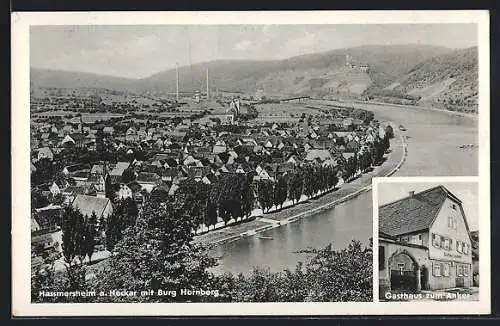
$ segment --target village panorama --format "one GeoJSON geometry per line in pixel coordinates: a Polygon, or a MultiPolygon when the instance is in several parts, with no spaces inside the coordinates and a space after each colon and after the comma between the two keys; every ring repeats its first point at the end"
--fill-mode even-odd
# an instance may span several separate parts
{"type": "MultiPolygon", "coordinates": [[[[455,50],[423,46],[420,56],[396,73],[412,75],[398,86],[385,87],[397,76],[389,67],[375,63],[366,53],[376,53],[375,58],[409,56],[415,48],[374,47],[337,50],[280,64],[261,62],[177,66],[169,71],[165,83],[148,81],[139,86],[95,75],[31,68],[31,110],[31,302],[239,302],[372,301],[372,219],[371,204],[348,207],[350,201],[369,194],[372,177],[391,175],[403,166],[408,154],[406,128],[400,121],[378,116],[360,104],[372,101],[398,112],[417,110],[397,107],[423,104],[444,110],[477,115],[477,87],[458,92],[470,76],[456,73],[459,69],[417,74],[418,69],[428,71],[427,59],[444,56],[450,61],[474,57],[474,48],[455,50]],[[449,92],[431,99],[426,94],[407,91],[412,87],[424,89],[442,81],[437,76],[451,74],[454,81],[446,80],[449,92]],[[322,214],[333,209],[336,215],[322,221],[322,214]],[[308,223],[316,223],[315,232],[306,234],[308,223]],[[309,239],[322,239],[320,245],[314,247],[309,239]],[[326,64],[320,70],[315,60],[326,64]],[[265,249],[271,242],[276,250],[265,249]]],[[[452,151],[459,153],[478,150],[475,144],[465,143],[452,151]]]]}

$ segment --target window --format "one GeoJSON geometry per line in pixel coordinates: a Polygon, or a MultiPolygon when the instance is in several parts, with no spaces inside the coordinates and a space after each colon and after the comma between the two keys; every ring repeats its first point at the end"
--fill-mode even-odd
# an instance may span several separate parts
{"type": "Polygon", "coordinates": [[[457,264],[457,276],[463,276],[463,266],[461,264],[457,264]]]}
{"type": "Polygon", "coordinates": [[[441,242],[441,238],[440,236],[436,234],[432,234],[432,243],[434,247],[439,248],[440,248],[441,242]]]}
{"type": "Polygon", "coordinates": [[[448,277],[450,272],[450,265],[447,263],[442,263],[442,266],[443,276],[448,277]]]}
{"type": "Polygon", "coordinates": [[[421,242],[419,238],[421,237],[418,235],[412,235],[410,238],[410,243],[416,244],[420,244],[421,242]]]}
{"type": "Polygon", "coordinates": [[[444,238],[444,243],[443,247],[445,250],[449,250],[450,248],[450,242],[448,238],[444,238]]]}
{"type": "Polygon", "coordinates": [[[456,244],[456,251],[460,253],[461,253],[462,249],[462,246],[460,241],[457,241],[456,244]]]}
{"type": "Polygon", "coordinates": [[[437,263],[433,263],[433,276],[439,277],[440,275],[441,277],[441,264],[437,263]]]}
{"type": "Polygon", "coordinates": [[[464,265],[463,268],[463,272],[464,276],[469,276],[469,265],[464,265]]]}
{"type": "Polygon", "coordinates": [[[378,259],[379,263],[379,270],[384,270],[385,268],[385,247],[381,246],[379,246],[379,255],[378,259]]]}
{"type": "Polygon", "coordinates": [[[467,254],[469,253],[469,248],[468,244],[464,243],[464,252],[462,253],[467,254]]]}
{"type": "Polygon", "coordinates": [[[462,247],[461,252],[462,253],[466,254],[467,252],[466,253],[467,247],[466,249],[467,244],[466,243],[462,243],[462,247]]]}
{"type": "Polygon", "coordinates": [[[457,219],[455,217],[451,216],[449,216],[448,219],[448,228],[455,230],[457,229],[457,219]]]}

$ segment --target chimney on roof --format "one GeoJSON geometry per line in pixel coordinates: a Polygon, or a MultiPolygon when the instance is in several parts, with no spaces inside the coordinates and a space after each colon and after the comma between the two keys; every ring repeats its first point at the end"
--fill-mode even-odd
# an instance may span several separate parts
{"type": "Polygon", "coordinates": [[[413,197],[415,193],[415,191],[409,191],[409,197],[413,197]]]}

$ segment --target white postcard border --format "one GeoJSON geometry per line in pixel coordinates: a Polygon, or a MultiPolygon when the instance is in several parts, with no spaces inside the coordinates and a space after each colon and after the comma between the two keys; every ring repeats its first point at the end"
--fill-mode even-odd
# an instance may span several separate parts
{"type": "MultiPolygon", "coordinates": [[[[425,302],[406,303],[358,302],[336,303],[227,303],[107,304],[88,303],[80,304],[31,304],[30,299],[30,237],[29,219],[22,218],[30,215],[29,146],[29,25],[98,25],[209,24],[388,24],[421,23],[478,23],[479,75],[479,169],[481,208],[481,215],[490,216],[489,165],[489,15],[486,10],[462,10],[457,11],[365,11],[267,12],[75,12],[13,13],[11,17],[12,37],[12,119],[12,231],[12,313],[16,316],[135,315],[179,316],[192,315],[359,315],[432,314],[485,314],[490,312],[490,288],[489,267],[490,239],[484,236],[480,238],[481,265],[480,302],[429,303],[425,302]]],[[[480,234],[490,234],[490,219],[481,219],[480,234]]],[[[378,289],[378,272],[377,277],[373,287],[378,289]]],[[[378,238],[378,233],[374,231],[374,240],[378,238]]]]}

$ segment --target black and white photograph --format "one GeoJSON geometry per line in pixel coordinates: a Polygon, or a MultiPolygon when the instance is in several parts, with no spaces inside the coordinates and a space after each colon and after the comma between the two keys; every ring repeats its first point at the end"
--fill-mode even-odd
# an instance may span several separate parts
{"type": "MultiPolygon", "coordinates": [[[[462,189],[439,185],[412,189],[409,209],[419,218],[413,222],[401,209],[393,208],[395,216],[379,216],[380,230],[374,229],[372,178],[447,176],[485,176],[483,160],[488,156],[488,107],[484,107],[484,64],[480,32],[488,13],[470,12],[471,16],[445,11],[433,14],[403,13],[392,22],[375,15],[372,23],[366,13],[352,13],[353,20],[342,14],[326,19],[309,14],[300,24],[288,14],[228,15],[170,16],[112,14],[87,17],[82,14],[29,14],[20,29],[24,53],[18,57],[19,76],[26,76],[17,101],[18,154],[12,163],[20,181],[14,187],[14,227],[24,238],[16,258],[27,262],[30,245],[31,262],[22,263],[31,276],[26,307],[65,303],[297,303],[316,302],[373,304],[385,299],[382,294],[440,292],[469,293],[473,300],[480,300],[475,268],[478,260],[478,214],[464,210],[472,198],[461,199],[462,189]],[[413,212],[415,198],[420,198],[435,210],[451,201],[457,206],[460,240],[436,227],[439,221],[445,229],[447,215],[433,220],[427,211],[413,212]],[[374,274],[374,233],[378,233],[379,275],[374,274]],[[413,243],[417,231],[426,237],[420,244],[413,243]],[[453,251],[450,257],[433,257],[453,251]]],[[[379,200],[398,200],[401,188],[379,186],[379,200]]],[[[473,184],[477,202],[480,181],[473,184]]]]}
{"type": "Polygon", "coordinates": [[[381,301],[444,301],[463,300],[470,301],[479,300],[479,273],[478,182],[423,183],[419,182],[385,183],[381,180],[378,185],[378,256],[379,296],[381,301]]]}

